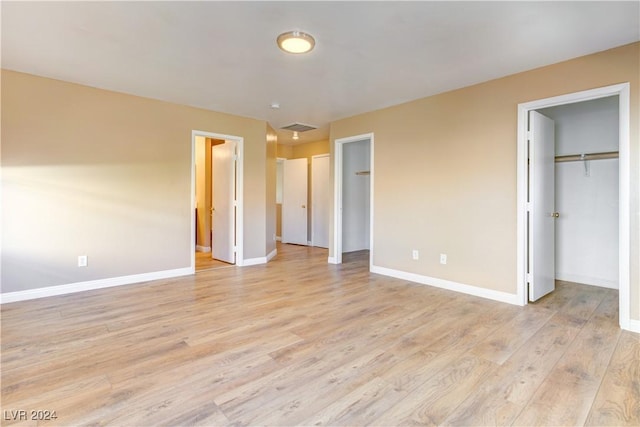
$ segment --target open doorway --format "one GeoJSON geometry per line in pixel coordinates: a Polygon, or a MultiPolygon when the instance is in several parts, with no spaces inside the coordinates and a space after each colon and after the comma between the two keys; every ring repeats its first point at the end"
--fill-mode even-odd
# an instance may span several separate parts
{"type": "Polygon", "coordinates": [[[554,291],[556,279],[619,289],[620,326],[629,329],[630,287],[629,266],[629,206],[630,186],[629,163],[629,84],[622,84],[527,103],[519,105],[518,126],[518,297],[524,305],[554,291]],[[587,120],[600,122],[594,129],[604,132],[600,137],[594,134],[595,130],[580,134],[590,124],[587,120]],[[593,234],[585,237],[586,228],[593,234]],[[583,212],[588,207],[592,210],[583,212]]]}
{"type": "Polygon", "coordinates": [[[334,220],[333,257],[329,258],[328,262],[338,264],[343,263],[343,254],[348,254],[344,260],[359,259],[365,256],[369,259],[369,267],[372,263],[373,251],[373,185],[374,181],[373,168],[374,140],[373,133],[335,140],[334,163],[334,220]]]}
{"type": "Polygon", "coordinates": [[[194,212],[192,226],[192,265],[195,272],[234,265],[243,265],[242,188],[242,137],[199,131],[192,131],[193,155],[193,175],[192,179],[194,212]]]}

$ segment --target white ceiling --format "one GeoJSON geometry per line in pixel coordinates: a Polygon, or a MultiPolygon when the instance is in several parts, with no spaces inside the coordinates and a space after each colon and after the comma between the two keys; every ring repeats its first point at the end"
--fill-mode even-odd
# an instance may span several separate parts
{"type": "MultiPolygon", "coordinates": [[[[328,123],[334,120],[408,101],[640,40],[640,2],[212,2],[2,2],[2,67],[14,70],[207,109],[267,120],[275,129],[296,122],[319,126],[318,130],[302,133],[299,143],[328,138],[328,123]],[[312,34],[316,39],[316,48],[308,55],[290,55],[279,50],[275,41],[278,34],[295,28],[312,34]],[[269,106],[274,102],[281,104],[277,111],[269,106]]],[[[279,142],[292,143],[290,131],[280,131],[279,142]]]]}

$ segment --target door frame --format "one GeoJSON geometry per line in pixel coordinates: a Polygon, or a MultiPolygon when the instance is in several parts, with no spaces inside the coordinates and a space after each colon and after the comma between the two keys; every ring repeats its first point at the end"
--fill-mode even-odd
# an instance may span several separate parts
{"type": "Polygon", "coordinates": [[[370,142],[370,186],[369,190],[370,206],[370,226],[369,235],[370,239],[369,246],[370,255],[369,260],[369,269],[373,265],[374,241],[374,236],[373,232],[374,228],[374,132],[364,134],[335,139],[333,162],[334,174],[334,193],[333,202],[334,206],[333,231],[333,240],[329,245],[334,256],[329,256],[328,263],[335,264],[342,264],[342,201],[343,179],[343,151],[345,144],[367,140],[370,142]]]}
{"type": "Polygon", "coordinates": [[[189,209],[191,220],[191,236],[190,255],[191,263],[190,268],[193,274],[195,271],[195,215],[193,215],[193,210],[196,200],[195,188],[196,184],[195,167],[195,152],[196,136],[224,140],[234,141],[236,144],[236,150],[237,160],[235,173],[236,189],[236,219],[235,230],[236,252],[236,266],[240,266],[244,265],[243,249],[243,217],[243,146],[244,138],[239,136],[229,135],[196,130],[192,130],[191,143],[191,204],[189,209]]]}
{"type": "Polygon", "coordinates": [[[529,111],[555,106],[582,102],[615,95],[619,96],[619,250],[619,324],[622,329],[631,330],[630,307],[630,198],[631,187],[630,166],[630,85],[628,82],[518,104],[517,133],[517,287],[517,300],[522,305],[527,305],[527,263],[529,258],[527,232],[527,197],[529,182],[527,171],[527,161],[528,157],[527,146],[528,120],[529,111]]]}
{"type": "MultiPolygon", "coordinates": [[[[321,158],[328,158],[329,162],[329,169],[331,165],[331,158],[330,153],[325,153],[327,154],[313,155],[311,158],[311,180],[310,178],[311,186],[311,202],[310,204],[311,208],[310,213],[311,222],[310,220],[311,238],[311,246],[315,246],[316,242],[315,229],[315,217],[314,213],[315,209],[315,203],[313,203],[314,191],[313,179],[314,167],[314,162],[321,158]]],[[[330,178],[330,169],[327,177],[330,178]]],[[[326,183],[329,185],[329,182],[326,183]]],[[[327,207],[329,210],[330,211],[329,207],[327,207]]]]}

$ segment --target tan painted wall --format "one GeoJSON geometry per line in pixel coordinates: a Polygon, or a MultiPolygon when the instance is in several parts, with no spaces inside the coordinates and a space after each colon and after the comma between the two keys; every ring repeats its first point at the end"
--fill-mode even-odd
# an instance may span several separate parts
{"type": "Polygon", "coordinates": [[[631,282],[632,319],[640,319],[639,179],[640,135],[640,42],[614,49],[388,108],[337,121],[331,124],[331,140],[370,132],[374,132],[374,265],[516,294],[516,194],[517,104],[530,101],[625,82],[631,83],[631,241],[631,282]],[[420,261],[411,261],[411,249],[420,250],[420,261]],[[448,265],[439,264],[439,253],[448,253],[448,265]]]}
{"type": "Polygon", "coordinates": [[[276,242],[275,238],[276,234],[276,166],[277,144],[277,135],[275,131],[268,123],[266,126],[266,178],[265,180],[266,186],[266,245],[265,252],[267,255],[276,249],[276,242]]]}
{"type": "Polygon", "coordinates": [[[209,227],[207,223],[207,218],[208,209],[206,196],[208,187],[207,184],[207,141],[205,137],[197,136],[195,139],[195,152],[196,174],[195,180],[196,190],[196,206],[197,210],[196,223],[196,245],[203,247],[210,247],[210,242],[209,227]]]}
{"type": "Polygon", "coordinates": [[[280,158],[284,158],[288,159],[292,157],[293,153],[293,147],[289,145],[277,144],[277,157],[280,158]]]}
{"type": "MultiPolygon", "coordinates": [[[[289,145],[277,144],[277,158],[283,158],[287,159],[292,158],[293,152],[293,147],[289,145]]],[[[282,204],[276,204],[276,236],[281,237],[282,235],[282,204]]]]}
{"type": "Polygon", "coordinates": [[[244,258],[264,257],[266,234],[265,190],[266,122],[97,89],[10,71],[2,70],[2,112],[1,125],[2,147],[2,293],[78,282],[189,267],[192,251],[190,222],[193,215],[191,196],[191,131],[198,130],[244,137],[244,258]],[[88,255],[89,266],[81,269],[77,265],[77,255],[88,255]]]}
{"type": "Polygon", "coordinates": [[[212,250],[212,223],[213,187],[214,183],[212,179],[213,165],[212,150],[214,146],[224,144],[226,140],[210,138],[204,138],[205,156],[204,160],[205,168],[203,181],[199,182],[196,178],[196,191],[200,183],[204,192],[204,204],[202,204],[202,211],[199,207],[198,214],[200,221],[201,228],[196,235],[200,235],[204,244],[200,246],[210,247],[212,250]]]}
{"type": "Polygon", "coordinates": [[[224,140],[200,137],[196,137],[196,196],[198,203],[198,213],[196,227],[196,244],[200,246],[211,248],[211,228],[212,188],[212,148],[214,145],[225,144],[224,140]],[[201,164],[198,163],[198,156],[202,156],[201,164]]]}
{"type": "Polygon", "coordinates": [[[303,158],[305,157],[311,160],[311,157],[315,155],[325,154],[329,153],[330,147],[329,140],[322,140],[292,146],[292,152],[290,158],[303,158]]]}
{"type": "Polygon", "coordinates": [[[282,237],[282,204],[276,204],[276,236],[278,237],[282,237]]]}

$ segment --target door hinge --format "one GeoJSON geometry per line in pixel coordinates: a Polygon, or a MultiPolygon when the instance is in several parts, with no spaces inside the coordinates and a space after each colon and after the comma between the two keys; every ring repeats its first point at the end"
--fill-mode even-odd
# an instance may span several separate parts
{"type": "Polygon", "coordinates": [[[533,137],[532,131],[527,131],[526,137],[528,141],[531,141],[532,139],[532,135],[533,137]]]}
{"type": "Polygon", "coordinates": [[[233,253],[237,253],[237,246],[234,246],[233,249],[233,253]]]}
{"type": "Polygon", "coordinates": [[[233,202],[233,206],[236,207],[238,206],[237,200],[234,200],[233,202]]]}
{"type": "Polygon", "coordinates": [[[529,212],[531,212],[532,208],[532,204],[529,202],[527,202],[526,205],[526,210],[529,212]]]}
{"type": "Polygon", "coordinates": [[[236,154],[233,155],[233,160],[236,161],[238,160],[239,156],[236,154]]]}
{"type": "Polygon", "coordinates": [[[532,280],[533,278],[531,273],[527,273],[526,275],[526,279],[527,283],[532,283],[532,280]]]}

